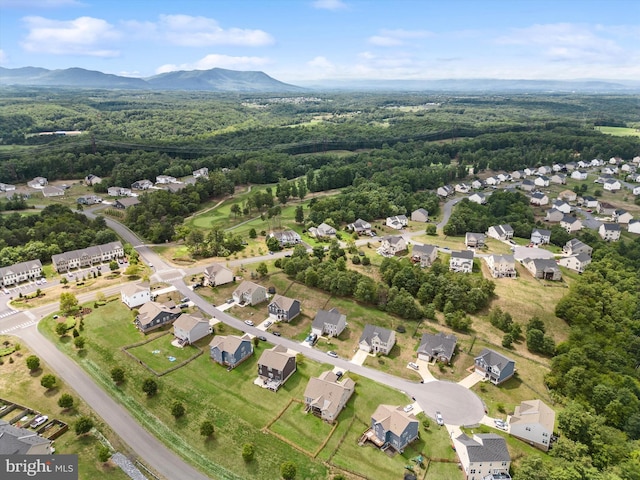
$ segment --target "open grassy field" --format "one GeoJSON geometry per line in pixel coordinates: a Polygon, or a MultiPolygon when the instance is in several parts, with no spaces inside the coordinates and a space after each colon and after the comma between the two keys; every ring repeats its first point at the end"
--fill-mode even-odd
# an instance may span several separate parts
{"type": "Polygon", "coordinates": [[[312,455],[318,450],[331,434],[334,426],[326,422],[312,414],[305,413],[305,408],[304,403],[295,401],[288,405],[284,412],[268,429],[280,435],[307,452],[312,455]]]}
{"type": "Polygon", "coordinates": [[[602,133],[611,135],[616,136],[640,136],[640,129],[636,128],[620,127],[599,126],[595,129],[602,133]]]}
{"type": "MultiPolygon", "coordinates": [[[[9,357],[3,357],[4,362],[0,367],[0,397],[27,407],[64,422],[70,425],[70,430],[57,439],[54,444],[57,453],[64,454],[77,454],[79,459],[79,478],[126,480],[130,478],[116,466],[110,463],[104,464],[100,463],[97,458],[97,449],[101,443],[97,436],[91,434],[79,437],[73,432],[73,424],[80,416],[87,415],[92,417],[98,429],[117,450],[127,454],[120,439],[111,432],[108,427],[100,422],[98,417],[92,411],[69,386],[62,384],[57,388],[47,391],[39,384],[43,375],[52,373],[46,365],[41,363],[41,370],[31,373],[26,366],[25,359],[34,353],[23,346],[19,351],[11,355],[15,363],[9,363],[9,357]],[[56,403],[63,393],[71,394],[76,399],[76,406],[70,410],[63,410],[56,403]]],[[[0,343],[8,340],[12,346],[17,341],[16,337],[0,336],[0,343]]]]}
{"type": "Polygon", "coordinates": [[[198,349],[193,346],[189,346],[182,348],[177,347],[171,344],[174,337],[170,334],[165,334],[153,339],[148,343],[139,346],[128,348],[127,351],[136,358],[140,360],[157,373],[161,373],[173,367],[198,355],[199,353],[198,349]]]}

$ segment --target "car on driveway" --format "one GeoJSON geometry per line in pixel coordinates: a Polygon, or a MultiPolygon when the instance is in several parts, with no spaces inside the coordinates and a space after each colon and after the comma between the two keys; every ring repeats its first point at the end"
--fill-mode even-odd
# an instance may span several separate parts
{"type": "Polygon", "coordinates": [[[30,425],[31,428],[36,428],[42,425],[47,422],[48,418],[48,416],[44,415],[39,415],[34,418],[30,425]]]}
{"type": "Polygon", "coordinates": [[[338,354],[334,351],[328,351],[327,354],[328,355],[334,358],[338,358],[338,354]]]}
{"type": "Polygon", "coordinates": [[[403,408],[404,412],[408,413],[412,411],[413,410],[413,406],[414,405],[410,404],[408,405],[403,408]]]}
{"type": "Polygon", "coordinates": [[[496,427],[502,430],[508,430],[508,425],[502,420],[498,419],[494,419],[494,423],[496,427]]]}
{"type": "Polygon", "coordinates": [[[272,325],[272,321],[267,320],[264,324],[264,328],[267,328],[272,325]]]}
{"type": "Polygon", "coordinates": [[[253,328],[254,324],[251,320],[245,320],[244,323],[249,326],[252,326],[253,328]]]}
{"type": "Polygon", "coordinates": [[[419,370],[419,366],[417,364],[413,362],[409,362],[408,365],[410,367],[415,370],[419,370]]]}
{"type": "Polygon", "coordinates": [[[438,425],[442,426],[444,425],[444,421],[442,416],[440,412],[438,411],[436,411],[435,417],[438,425]]]}

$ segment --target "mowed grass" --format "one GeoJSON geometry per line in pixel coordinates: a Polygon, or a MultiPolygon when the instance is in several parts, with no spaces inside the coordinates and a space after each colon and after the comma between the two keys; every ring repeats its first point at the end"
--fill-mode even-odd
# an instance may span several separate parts
{"type": "Polygon", "coordinates": [[[310,454],[314,454],[331,433],[334,426],[324,421],[311,413],[305,413],[305,407],[303,403],[294,401],[290,403],[280,418],[279,418],[270,426],[270,430],[282,436],[290,441],[310,454]]]}
{"type": "Polygon", "coordinates": [[[457,463],[432,462],[429,463],[424,480],[441,480],[445,479],[450,480],[464,479],[464,472],[458,467],[457,463]]]}
{"type": "Polygon", "coordinates": [[[129,353],[146,364],[150,368],[156,372],[161,373],[173,367],[198,355],[199,351],[193,346],[189,346],[182,348],[177,347],[171,344],[174,338],[172,334],[162,335],[145,344],[127,349],[129,353]]]}
{"type": "Polygon", "coordinates": [[[640,136],[640,129],[636,128],[620,127],[599,126],[594,128],[602,133],[611,135],[616,136],[640,136]]]}

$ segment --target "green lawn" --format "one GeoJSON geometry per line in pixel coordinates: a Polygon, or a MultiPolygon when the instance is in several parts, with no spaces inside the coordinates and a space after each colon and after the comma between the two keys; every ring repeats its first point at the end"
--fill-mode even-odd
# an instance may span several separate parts
{"type": "Polygon", "coordinates": [[[635,128],[619,127],[597,126],[596,129],[602,133],[611,135],[616,136],[640,136],[640,129],[635,128]]]}
{"type": "Polygon", "coordinates": [[[170,344],[174,338],[172,334],[166,334],[155,338],[148,343],[139,346],[128,348],[127,351],[136,358],[140,360],[157,373],[161,373],[174,367],[179,364],[197,356],[200,350],[193,346],[188,346],[184,348],[180,348],[170,344]]]}
{"type": "Polygon", "coordinates": [[[424,480],[440,480],[445,479],[449,480],[464,479],[464,472],[459,468],[457,463],[452,463],[436,462],[432,461],[429,464],[424,480]]]}
{"type": "Polygon", "coordinates": [[[312,455],[314,454],[331,433],[334,426],[326,422],[310,413],[305,413],[305,407],[303,403],[299,402],[292,402],[281,416],[270,426],[270,430],[282,436],[312,455]]]}

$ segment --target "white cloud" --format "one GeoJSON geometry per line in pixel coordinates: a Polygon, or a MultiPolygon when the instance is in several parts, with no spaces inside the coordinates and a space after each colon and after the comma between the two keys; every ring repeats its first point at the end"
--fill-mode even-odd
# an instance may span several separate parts
{"type": "Polygon", "coordinates": [[[432,37],[436,34],[432,32],[424,30],[410,30],[396,29],[394,30],[382,30],[379,35],[372,36],[368,39],[369,43],[377,46],[390,47],[404,45],[412,42],[407,42],[407,40],[411,41],[414,40],[432,37]]]}
{"type": "Polygon", "coordinates": [[[66,21],[52,20],[36,16],[30,16],[23,19],[29,31],[25,40],[22,44],[24,49],[31,52],[55,54],[65,54],[110,57],[119,56],[119,51],[104,47],[114,40],[117,40],[120,36],[119,32],[109,23],[101,19],[89,17],[80,17],[74,20],[66,21]]]}
{"type": "Polygon", "coordinates": [[[0,64],[3,64],[7,62],[8,61],[8,57],[4,50],[0,49],[0,64]]]}
{"type": "Polygon", "coordinates": [[[312,61],[307,62],[307,65],[312,68],[325,69],[332,69],[335,67],[334,66],[326,57],[322,56],[318,56],[311,60],[312,61]]]}
{"type": "Polygon", "coordinates": [[[341,0],[315,0],[312,4],[314,8],[320,9],[331,10],[335,10],[346,9],[347,5],[341,0]]]}
{"type": "Polygon", "coordinates": [[[0,0],[0,8],[51,8],[71,6],[81,6],[84,4],[76,0],[0,0]]]}
{"type": "Polygon", "coordinates": [[[218,67],[237,70],[249,70],[261,67],[270,63],[269,59],[261,57],[237,57],[215,54],[210,54],[193,63],[173,64],[165,64],[156,69],[156,74],[184,70],[188,71],[193,70],[206,70],[218,67]]]}
{"type": "Polygon", "coordinates": [[[182,46],[200,46],[223,45],[252,46],[263,46],[273,44],[274,40],[272,36],[261,30],[234,28],[225,29],[219,26],[217,21],[207,17],[183,15],[161,15],[157,28],[158,32],[162,32],[171,43],[182,46]]]}

